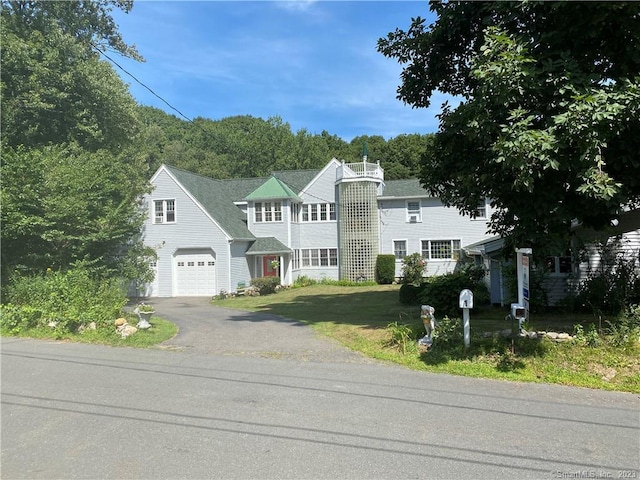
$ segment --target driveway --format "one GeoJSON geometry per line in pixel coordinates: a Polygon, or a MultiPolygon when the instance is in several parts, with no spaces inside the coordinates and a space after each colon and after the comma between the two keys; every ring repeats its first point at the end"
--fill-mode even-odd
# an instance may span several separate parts
{"type": "Polygon", "coordinates": [[[156,315],[175,323],[179,328],[178,334],[173,338],[161,344],[160,348],[210,354],[294,359],[303,361],[326,362],[374,363],[374,361],[361,354],[351,351],[335,341],[318,335],[308,326],[300,322],[271,314],[248,312],[212,306],[208,297],[179,297],[177,298],[155,298],[147,302],[155,307],[156,315]]]}

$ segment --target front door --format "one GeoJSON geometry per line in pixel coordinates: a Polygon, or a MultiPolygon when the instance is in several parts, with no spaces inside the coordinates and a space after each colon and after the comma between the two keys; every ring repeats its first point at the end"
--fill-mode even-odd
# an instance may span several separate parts
{"type": "Polygon", "coordinates": [[[263,276],[267,277],[268,276],[279,276],[279,256],[263,256],[263,276]]]}

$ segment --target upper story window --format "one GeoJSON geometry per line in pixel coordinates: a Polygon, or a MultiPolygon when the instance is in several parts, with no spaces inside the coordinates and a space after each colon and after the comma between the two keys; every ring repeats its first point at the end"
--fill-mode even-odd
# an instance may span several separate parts
{"type": "Polygon", "coordinates": [[[267,222],[282,222],[282,202],[255,202],[254,208],[255,212],[254,218],[256,223],[267,222]]]}
{"type": "Polygon", "coordinates": [[[403,260],[407,255],[407,244],[406,240],[395,240],[393,241],[394,253],[396,260],[403,260]]]}
{"type": "Polygon", "coordinates": [[[335,203],[320,203],[318,204],[305,204],[301,205],[301,213],[302,211],[301,220],[303,222],[315,222],[336,221],[336,212],[335,203]]]}
{"type": "Polygon", "coordinates": [[[421,244],[422,248],[422,254],[423,258],[431,260],[458,260],[460,256],[461,244],[460,240],[422,240],[421,244]]]}
{"type": "Polygon", "coordinates": [[[421,213],[421,208],[420,201],[407,201],[407,222],[412,223],[417,223],[422,222],[421,213]]]}
{"type": "Polygon", "coordinates": [[[476,209],[476,213],[474,218],[479,219],[486,219],[487,217],[487,210],[486,199],[483,199],[478,205],[476,209]]]}
{"type": "Polygon", "coordinates": [[[154,200],[154,223],[157,224],[176,223],[176,213],[175,202],[174,198],[169,200],[154,200]]]}

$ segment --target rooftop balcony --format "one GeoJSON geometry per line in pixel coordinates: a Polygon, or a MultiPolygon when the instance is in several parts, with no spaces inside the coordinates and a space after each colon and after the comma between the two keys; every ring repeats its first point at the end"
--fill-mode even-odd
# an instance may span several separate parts
{"type": "Polygon", "coordinates": [[[371,180],[382,182],[384,181],[384,170],[380,167],[379,163],[375,163],[367,162],[366,159],[361,162],[355,163],[342,163],[338,168],[336,172],[336,182],[346,181],[371,180]]]}

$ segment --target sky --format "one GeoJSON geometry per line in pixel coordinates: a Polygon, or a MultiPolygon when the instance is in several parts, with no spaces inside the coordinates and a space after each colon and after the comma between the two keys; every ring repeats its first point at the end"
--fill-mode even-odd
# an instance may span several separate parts
{"type": "MultiPolygon", "coordinates": [[[[446,97],[436,92],[429,108],[415,109],[396,98],[402,67],[395,59],[390,59],[377,52],[377,40],[398,28],[407,30],[413,17],[422,16],[430,23],[434,20],[426,1],[319,1],[309,0],[287,1],[136,1],[129,15],[114,9],[113,16],[126,43],[135,45],[146,61],[140,63],[110,54],[123,68],[190,119],[201,117],[214,120],[237,115],[248,115],[265,119],[278,116],[296,132],[305,128],[310,134],[319,134],[324,130],[347,141],[359,135],[380,135],[387,139],[403,134],[436,132],[437,116],[446,97]]],[[[130,87],[131,93],[138,103],[159,108],[181,118],[179,114],[121,70],[113,67],[130,87]]]]}

